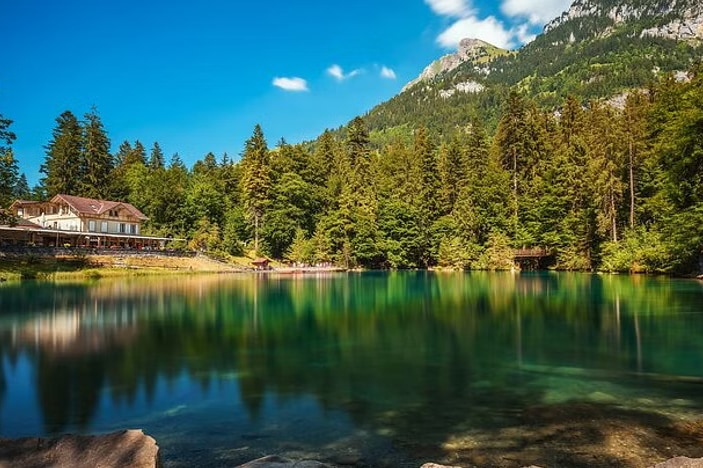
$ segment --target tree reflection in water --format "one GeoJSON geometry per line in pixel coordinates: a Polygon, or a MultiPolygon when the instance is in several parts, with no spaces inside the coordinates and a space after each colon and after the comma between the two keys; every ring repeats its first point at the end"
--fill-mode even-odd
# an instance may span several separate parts
{"type": "MultiPolygon", "coordinates": [[[[588,399],[594,393],[589,381],[606,382],[621,407],[635,396],[651,401],[684,400],[688,411],[698,412],[703,346],[702,287],[695,282],[640,277],[551,274],[515,275],[510,274],[399,272],[305,276],[210,276],[123,280],[73,284],[33,283],[1,286],[0,297],[0,353],[7,364],[20,355],[27,355],[46,434],[93,430],[96,417],[119,426],[124,408],[134,407],[142,392],[147,403],[157,404],[159,381],[175,390],[185,375],[186,386],[206,391],[235,376],[238,398],[253,424],[260,419],[268,395],[283,403],[310,396],[331,416],[342,410],[356,427],[393,440],[395,445],[416,455],[445,453],[457,434],[472,434],[525,426],[525,415],[540,405],[588,399]],[[670,384],[690,378],[694,383],[670,384]]],[[[3,372],[0,383],[3,400],[12,381],[3,372]]],[[[11,420],[2,430],[12,436],[11,420]]]]}

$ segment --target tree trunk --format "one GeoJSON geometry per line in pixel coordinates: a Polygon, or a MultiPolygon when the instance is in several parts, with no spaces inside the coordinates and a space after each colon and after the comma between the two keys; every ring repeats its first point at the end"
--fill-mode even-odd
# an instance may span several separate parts
{"type": "Polygon", "coordinates": [[[259,251],[259,213],[255,212],[254,218],[255,224],[255,254],[258,255],[259,251]]]}
{"type": "Polygon", "coordinates": [[[630,228],[634,228],[635,222],[635,206],[634,167],[634,142],[630,138],[629,147],[629,169],[630,209],[630,215],[629,222],[630,228]]]}
{"type": "Polygon", "coordinates": [[[517,234],[519,222],[519,218],[518,214],[519,210],[518,201],[518,187],[517,164],[517,153],[514,147],[512,150],[513,160],[513,181],[514,207],[514,224],[515,234],[517,234]]]}
{"type": "Polygon", "coordinates": [[[615,203],[615,197],[613,192],[611,190],[610,200],[610,204],[612,228],[612,236],[613,242],[618,242],[617,223],[617,213],[615,203]]]}

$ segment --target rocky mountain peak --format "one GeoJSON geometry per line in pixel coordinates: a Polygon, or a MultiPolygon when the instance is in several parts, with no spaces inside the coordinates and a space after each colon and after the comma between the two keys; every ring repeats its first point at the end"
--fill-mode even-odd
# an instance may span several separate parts
{"type": "Polygon", "coordinates": [[[549,32],[574,20],[591,17],[596,18],[607,18],[612,26],[617,26],[624,23],[646,19],[653,21],[657,25],[641,31],[641,36],[648,36],[663,37],[676,40],[703,40],[703,2],[696,0],[576,0],[567,11],[547,24],[544,29],[545,33],[549,32]]]}
{"type": "Polygon", "coordinates": [[[438,76],[453,70],[466,62],[471,62],[478,66],[488,61],[492,58],[500,55],[504,55],[509,52],[499,48],[479,39],[471,38],[465,38],[460,41],[457,51],[454,53],[445,55],[433,62],[422,71],[420,75],[405,86],[402,91],[405,91],[414,85],[421,82],[429,81],[438,76]]]}

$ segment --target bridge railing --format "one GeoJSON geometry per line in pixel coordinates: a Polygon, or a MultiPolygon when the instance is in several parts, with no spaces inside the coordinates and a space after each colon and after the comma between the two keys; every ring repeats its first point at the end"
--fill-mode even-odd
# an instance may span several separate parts
{"type": "Polygon", "coordinates": [[[515,249],[513,253],[515,259],[532,258],[540,258],[549,256],[551,254],[550,251],[545,248],[524,248],[520,249],[515,249]]]}

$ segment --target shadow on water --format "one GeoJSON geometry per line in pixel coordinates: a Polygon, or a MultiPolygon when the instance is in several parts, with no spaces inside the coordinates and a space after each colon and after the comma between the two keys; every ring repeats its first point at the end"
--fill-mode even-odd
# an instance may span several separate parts
{"type": "Polygon", "coordinates": [[[677,455],[701,456],[701,359],[703,355],[702,289],[698,283],[639,277],[604,277],[562,274],[439,274],[408,272],[289,277],[222,276],[149,280],[141,279],[66,285],[36,283],[0,289],[0,352],[3,359],[3,435],[35,435],[13,431],[9,396],[19,355],[26,356],[43,434],[103,430],[137,422],[159,439],[167,466],[235,464],[269,453],[321,458],[335,463],[374,466],[414,466],[426,460],[477,466],[635,466],[677,455]],[[155,411],[173,404],[176,410],[155,411]]]}

